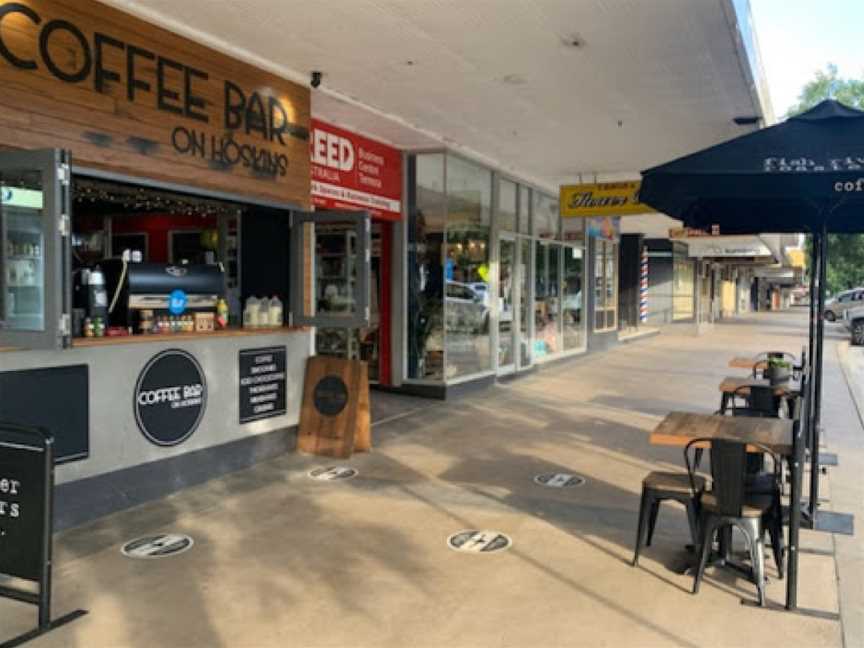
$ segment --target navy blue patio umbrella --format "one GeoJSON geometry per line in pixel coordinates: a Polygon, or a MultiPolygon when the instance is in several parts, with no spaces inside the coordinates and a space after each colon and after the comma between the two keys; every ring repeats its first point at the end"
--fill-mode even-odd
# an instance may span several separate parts
{"type": "MultiPolygon", "coordinates": [[[[827,233],[864,233],[864,112],[828,99],[805,113],[778,124],[643,171],[640,201],[683,222],[688,227],[728,234],[809,233],[812,237],[810,273],[810,340],[809,351],[811,399],[796,441],[796,462],[803,467],[803,435],[809,441],[811,465],[810,502],[803,521],[813,529],[851,531],[851,517],[818,510],[819,442],[820,425],[827,233]]],[[[790,521],[789,580],[787,584],[787,608],[796,608],[798,530],[801,523],[801,469],[793,483],[790,521]]]]}

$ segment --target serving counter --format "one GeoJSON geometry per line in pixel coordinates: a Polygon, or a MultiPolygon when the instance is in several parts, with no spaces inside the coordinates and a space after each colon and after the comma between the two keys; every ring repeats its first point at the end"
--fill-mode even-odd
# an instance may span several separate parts
{"type": "MultiPolygon", "coordinates": [[[[251,464],[295,447],[306,359],[312,354],[314,342],[312,328],[240,329],[213,332],[81,339],[63,352],[29,350],[0,352],[0,387],[21,385],[21,399],[3,398],[2,408],[16,407],[39,420],[51,420],[59,449],[66,449],[66,461],[57,466],[57,523],[66,527],[251,464]]],[[[16,414],[0,411],[0,418],[16,414]]]]}

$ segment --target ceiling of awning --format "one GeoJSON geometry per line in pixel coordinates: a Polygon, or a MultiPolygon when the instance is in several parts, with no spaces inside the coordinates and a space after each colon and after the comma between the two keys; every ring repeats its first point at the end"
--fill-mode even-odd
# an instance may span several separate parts
{"type": "Polygon", "coordinates": [[[642,169],[739,134],[751,127],[734,125],[732,118],[760,113],[730,0],[544,0],[522,1],[400,0],[237,0],[215,3],[209,0],[107,0],[112,4],[289,78],[307,83],[312,70],[324,71],[322,89],[313,92],[313,114],[406,148],[447,145],[550,189],[580,177],[591,182],[594,174],[633,174],[642,169]]]}

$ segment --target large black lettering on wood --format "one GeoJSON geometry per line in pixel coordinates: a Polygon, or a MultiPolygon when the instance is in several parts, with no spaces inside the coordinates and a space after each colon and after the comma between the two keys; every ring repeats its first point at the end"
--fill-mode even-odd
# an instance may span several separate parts
{"type": "Polygon", "coordinates": [[[0,574],[38,581],[41,577],[44,546],[44,535],[46,531],[46,490],[47,480],[44,449],[33,445],[33,439],[6,429],[0,422],[0,574]]]}

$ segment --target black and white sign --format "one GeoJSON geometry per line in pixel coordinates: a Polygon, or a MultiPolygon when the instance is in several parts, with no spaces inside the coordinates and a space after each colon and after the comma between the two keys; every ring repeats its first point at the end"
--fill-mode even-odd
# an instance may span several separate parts
{"type": "Polygon", "coordinates": [[[46,519],[46,485],[47,481],[44,451],[38,447],[26,445],[13,438],[7,440],[0,429],[0,476],[0,574],[38,581],[41,577],[46,519]]]}
{"type": "Polygon", "coordinates": [[[134,401],[135,416],[140,430],[153,443],[162,446],[172,446],[180,444],[190,437],[199,424],[205,411],[207,394],[206,382],[201,367],[192,355],[182,350],[172,349],[161,352],[149,361],[140,374],[135,388],[134,401]]]}
{"type": "Polygon", "coordinates": [[[512,540],[506,535],[497,531],[487,530],[465,530],[450,536],[447,541],[448,547],[456,551],[466,553],[485,554],[503,551],[512,547],[512,540]]]}
{"type": "Polygon", "coordinates": [[[536,484],[553,488],[564,488],[580,486],[586,483],[585,478],[578,475],[563,473],[549,473],[535,476],[534,481],[536,484]]]}
{"type": "Polygon", "coordinates": [[[308,473],[309,477],[321,481],[337,481],[350,479],[358,475],[358,470],[345,466],[327,466],[329,467],[318,468],[313,470],[308,473]]]}
{"type": "Polygon", "coordinates": [[[122,547],[121,552],[129,558],[144,559],[156,559],[175,555],[185,552],[194,545],[192,538],[186,535],[169,533],[142,537],[127,543],[122,547]]]}
{"type": "Polygon", "coordinates": [[[241,424],[286,414],[286,347],[275,347],[243,350],[239,351],[239,378],[240,388],[239,415],[241,424]]]}
{"type": "Polygon", "coordinates": [[[323,377],[316,385],[313,392],[313,400],[315,407],[319,413],[328,416],[338,416],[346,406],[348,402],[349,396],[347,387],[345,383],[339,376],[331,374],[323,377]]]}

